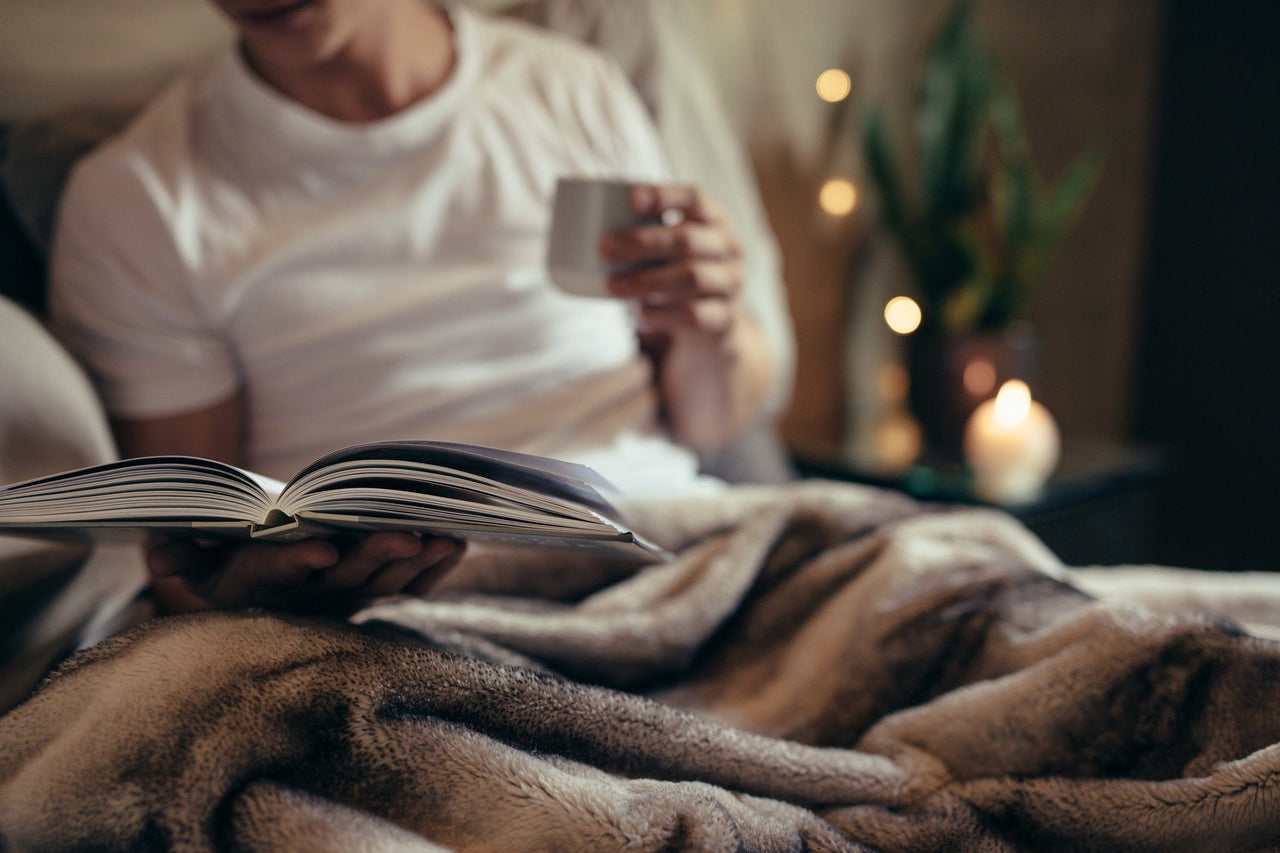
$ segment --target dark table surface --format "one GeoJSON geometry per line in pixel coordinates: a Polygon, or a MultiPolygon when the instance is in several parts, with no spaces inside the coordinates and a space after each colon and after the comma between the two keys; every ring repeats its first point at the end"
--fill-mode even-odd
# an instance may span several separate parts
{"type": "MultiPolygon", "coordinates": [[[[1138,563],[1148,561],[1154,497],[1166,464],[1159,449],[1126,445],[1102,440],[1079,440],[1065,442],[1060,464],[1037,498],[998,507],[1017,517],[1042,538],[1067,563],[1076,565],[1093,564],[1138,563]]],[[[860,466],[839,451],[811,450],[794,452],[793,461],[799,475],[856,482],[899,491],[924,501],[997,507],[973,494],[973,476],[961,462],[924,459],[901,472],[876,471],[860,466]]]]}

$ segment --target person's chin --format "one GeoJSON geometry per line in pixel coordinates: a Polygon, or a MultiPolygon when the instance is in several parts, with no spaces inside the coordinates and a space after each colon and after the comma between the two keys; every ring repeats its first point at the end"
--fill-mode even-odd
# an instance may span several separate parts
{"type": "Polygon", "coordinates": [[[324,61],[333,51],[333,34],[314,0],[309,0],[294,12],[281,12],[282,18],[242,24],[237,20],[240,35],[250,55],[256,60],[279,66],[308,66],[324,61]]]}

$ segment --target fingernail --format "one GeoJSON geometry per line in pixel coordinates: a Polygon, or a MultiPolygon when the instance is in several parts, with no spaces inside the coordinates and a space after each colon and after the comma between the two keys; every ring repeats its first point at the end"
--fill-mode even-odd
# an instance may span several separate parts
{"type": "Polygon", "coordinates": [[[631,192],[631,202],[634,209],[638,212],[644,212],[649,210],[654,204],[655,196],[651,188],[647,187],[634,187],[631,192]]]}

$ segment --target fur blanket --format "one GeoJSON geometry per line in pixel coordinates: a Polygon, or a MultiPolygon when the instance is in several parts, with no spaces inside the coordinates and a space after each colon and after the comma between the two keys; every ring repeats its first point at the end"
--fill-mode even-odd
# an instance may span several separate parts
{"type": "Polygon", "coordinates": [[[1005,515],[981,510],[931,510],[869,489],[808,482],[778,491],[736,490],[721,500],[659,503],[632,508],[635,525],[681,554],[675,562],[636,570],[584,556],[549,557],[547,553],[478,553],[452,580],[453,592],[430,601],[392,600],[363,612],[353,627],[254,613],[202,615],[150,622],[70,660],[27,702],[0,720],[0,849],[495,850],[1254,850],[1280,846],[1280,644],[1250,636],[1219,616],[1158,616],[1140,606],[1092,599],[1036,540],[1005,515]]]}

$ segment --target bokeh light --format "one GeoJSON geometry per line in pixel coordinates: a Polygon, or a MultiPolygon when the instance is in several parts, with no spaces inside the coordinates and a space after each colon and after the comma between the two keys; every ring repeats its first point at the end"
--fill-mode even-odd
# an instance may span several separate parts
{"type": "Polygon", "coordinates": [[[884,473],[900,473],[913,464],[920,455],[923,445],[923,436],[918,423],[908,414],[904,412],[890,415],[876,425],[873,435],[874,450],[877,464],[884,473]]]}
{"type": "Polygon", "coordinates": [[[997,377],[995,367],[987,358],[975,358],[966,365],[963,375],[963,384],[967,392],[973,397],[986,398],[994,388],[997,377]]]}
{"type": "Polygon", "coordinates": [[[847,179],[839,178],[834,178],[827,181],[820,190],[819,202],[823,210],[832,216],[842,216],[850,214],[856,206],[858,195],[856,187],[847,179]]]}
{"type": "Polygon", "coordinates": [[[914,300],[906,296],[897,296],[888,301],[884,310],[884,319],[891,330],[900,335],[908,335],[915,331],[920,325],[922,318],[921,310],[914,300]]]}
{"type": "Polygon", "coordinates": [[[835,103],[843,100],[850,94],[852,86],[850,75],[841,69],[832,68],[821,73],[818,77],[816,83],[816,90],[819,97],[823,100],[831,103],[835,103]]]}
{"type": "Polygon", "coordinates": [[[887,362],[881,366],[877,376],[877,387],[880,398],[887,405],[897,405],[905,402],[909,392],[909,375],[906,366],[892,362],[887,362]]]}

